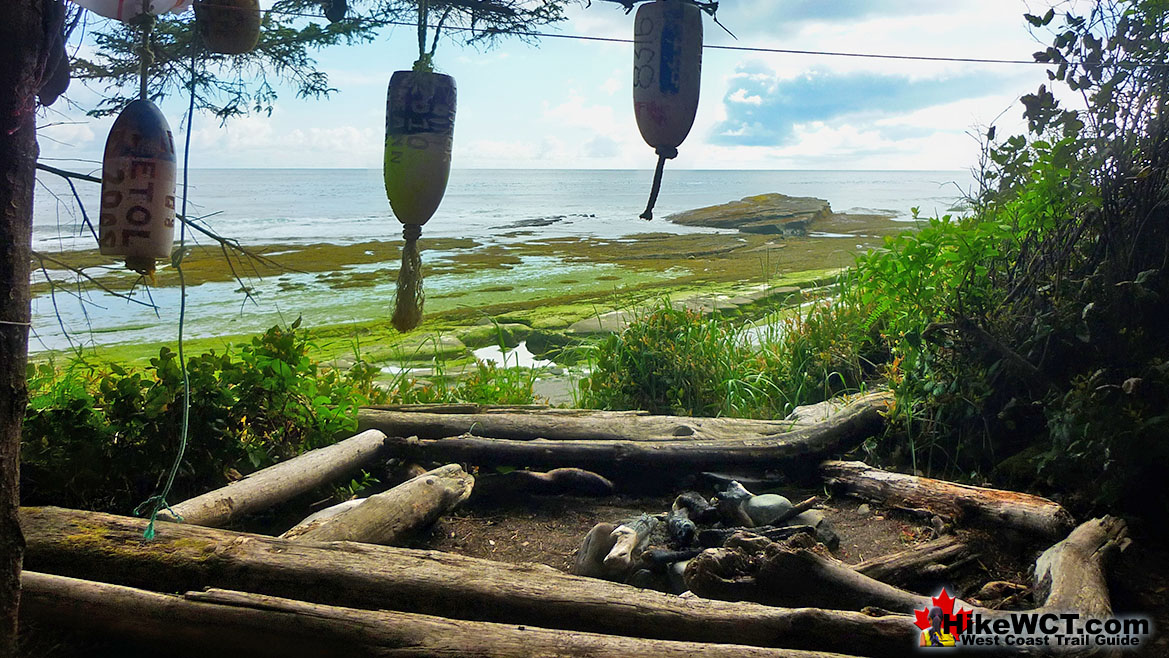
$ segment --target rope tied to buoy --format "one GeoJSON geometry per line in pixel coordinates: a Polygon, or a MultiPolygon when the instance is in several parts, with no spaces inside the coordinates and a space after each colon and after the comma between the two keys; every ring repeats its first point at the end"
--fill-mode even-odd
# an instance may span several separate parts
{"type": "Polygon", "coordinates": [[[677,149],[673,147],[659,147],[654,150],[659,157],[656,167],[653,182],[649,199],[645,210],[639,217],[642,219],[649,221],[653,219],[653,210],[659,194],[663,175],[665,161],[677,157],[678,153],[677,149]]]}
{"type": "Polygon", "coordinates": [[[403,237],[405,241],[402,252],[401,266],[396,285],[395,307],[391,322],[397,331],[404,332],[417,327],[421,320],[424,301],[424,292],[422,282],[422,265],[420,252],[417,243],[421,236],[423,226],[415,224],[404,224],[403,229],[403,237]]]}
{"type": "Polygon", "coordinates": [[[150,42],[157,17],[150,13],[151,9],[150,0],[143,0],[142,12],[129,22],[139,28],[141,32],[141,42],[138,50],[139,58],[139,98],[147,101],[148,93],[149,71],[155,60],[154,54],[150,42]]]}

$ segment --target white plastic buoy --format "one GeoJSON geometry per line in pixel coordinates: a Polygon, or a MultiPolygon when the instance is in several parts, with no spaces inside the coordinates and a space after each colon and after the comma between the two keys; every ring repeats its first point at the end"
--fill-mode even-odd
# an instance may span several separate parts
{"type": "Polygon", "coordinates": [[[640,6],[635,16],[634,37],[634,69],[633,96],[636,121],[643,138],[659,156],[649,203],[641,217],[650,221],[659,190],[665,160],[677,157],[677,148],[685,139],[692,128],[699,102],[703,32],[701,11],[696,5],[680,0],[658,0],[640,6]]]}
{"type": "Polygon", "coordinates": [[[211,52],[223,54],[241,54],[249,52],[257,45],[260,33],[261,15],[258,0],[195,0],[194,7],[196,25],[203,42],[211,52]]]}
{"type": "Polygon", "coordinates": [[[170,259],[174,237],[176,166],[176,156],[172,133],[163,114],[155,104],[146,100],[135,100],[124,109],[113,124],[104,151],[101,198],[99,220],[99,246],[101,255],[125,256],[127,267],[142,274],[151,275],[155,270],[155,259],[170,259]]]}
{"type": "Polygon", "coordinates": [[[407,331],[417,326],[421,318],[423,299],[420,256],[417,246],[422,227],[433,215],[442,201],[449,177],[456,105],[456,86],[452,76],[426,71],[398,71],[393,74],[388,88],[384,176],[386,193],[395,216],[404,225],[403,234],[405,242],[397,285],[397,295],[392,324],[400,331],[407,331]]]}
{"type": "MultiPolygon", "coordinates": [[[[71,0],[76,4],[102,16],[122,21],[128,21],[143,14],[143,2],[139,0],[71,0]]],[[[149,4],[147,13],[154,15],[159,15],[167,13],[181,13],[191,6],[191,0],[148,0],[149,4]]]]}

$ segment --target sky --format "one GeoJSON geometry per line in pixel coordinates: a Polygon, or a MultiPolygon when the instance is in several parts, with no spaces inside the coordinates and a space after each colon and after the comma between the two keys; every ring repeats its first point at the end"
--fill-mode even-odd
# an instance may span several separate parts
{"type": "MultiPolygon", "coordinates": [[[[993,123],[1001,136],[1024,131],[1020,97],[1047,81],[1043,66],[905,61],[706,49],[703,54],[701,99],[695,124],[670,168],[698,169],[965,170],[977,163],[979,134],[993,123]]],[[[459,92],[452,166],[462,168],[650,169],[657,159],[636,128],[632,104],[632,45],[546,38],[536,46],[509,40],[486,52],[447,40],[440,42],[435,66],[456,79],[459,92]]],[[[805,50],[1025,60],[1044,47],[1023,18],[1024,12],[1043,13],[1043,3],[1002,0],[722,0],[717,17],[738,37],[737,41],[705,17],[705,44],[805,50]]],[[[200,168],[380,168],[382,159],[386,85],[393,70],[409,69],[417,54],[416,34],[410,27],[387,28],[374,43],[317,51],[315,58],[336,91],[328,100],[302,100],[283,88],[273,113],[236,119],[223,126],[209,115],[195,115],[190,166],[200,168]]],[[[42,157],[98,161],[111,120],[88,119],[80,109],[52,110],[41,118],[42,157]]],[[[572,6],[568,20],[547,29],[562,34],[630,38],[634,19],[618,5],[595,0],[590,7],[572,6]]],[[[79,108],[94,106],[97,92],[75,83],[67,96],[79,108]]],[[[186,101],[172,97],[161,105],[177,132],[186,101]]]]}

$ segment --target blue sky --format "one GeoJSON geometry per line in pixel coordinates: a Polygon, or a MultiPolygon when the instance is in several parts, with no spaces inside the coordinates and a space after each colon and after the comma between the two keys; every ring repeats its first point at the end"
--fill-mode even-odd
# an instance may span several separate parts
{"type": "MultiPolygon", "coordinates": [[[[671,167],[698,169],[967,169],[977,161],[977,141],[969,134],[995,122],[1001,135],[1023,131],[1019,98],[1046,80],[1042,66],[917,62],[707,50],[703,60],[702,97],[695,126],[671,167]]],[[[652,168],[656,157],[637,132],[631,107],[631,45],[548,39],[536,46],[511,41],[484,52],[441,41],[435,64],[458,80],[459,106],[455,133],[454,166],[472,168],[652,168]]],[[[706,43],[775,48],[1016,59],[1027,59],[1042,46],[1028,31],[1022,13],[1046,8],[1017,0],[933,0],[723,0],[718,18],[740,38],[737,42],[706,18],[706,43]]],[[[326,101],[303,101],[285,89],[273,114],[236,119],[223,128],[209,116],[196,115],[191,158],[193,167],[380,167],[386,84],[393,70],[409,68],[418,51],[411,28],[387,28],[374,43],[319,52],[316,58],[338,92],[326,101]]],[[[111,120],[92,120],[72,111],[44,116],[41,123],[80,121],[42,129],[42,153],[45,157],[98,159],[111,120]]],[[[615,3],[593,2],[592,8],[571,8],[570,19],[552,29],[563,34],[630,37],[633,21],[615,3]]],[[[176,130],[186,106],[180,98],[162,106],[176,130]]],[[[75,84],[69,98],[83,107],[93,104],[94,93],[75,84]]]]}

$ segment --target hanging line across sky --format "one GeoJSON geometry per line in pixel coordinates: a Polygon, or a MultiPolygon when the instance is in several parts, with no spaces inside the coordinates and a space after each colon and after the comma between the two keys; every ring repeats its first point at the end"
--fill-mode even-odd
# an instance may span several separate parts
{"type": "MultiPolygon", "coordinates": [[[[908,55],[788,49],[729,45],[703,44],[705,50],[720,50],[744,52],[803,55],[916,61],[1051,66],[1049,62],[1039,62],[1034,60],[908,55]]],[[[635,40],[628,38],[608,37],[528,31],[512,31],[507,33],[497,32],[501,36],[516,36],[612,43],[633,44],[635,40]]],[[[362,22],[382,26],[417,27],[417,22],[387,20],[364,17],[355,17],[342,20],[362,22]]],[[[328,20],[325,15],[269,9],[260,11],[265,13],[328,20]]],[[[486,34],[496,33],[496,31],[480,28],[442,25],[440,29],[455,32],[476,32],[486,34]]],[[[1143,66],[1165,66],[1165,64],[1151,63],[1143,66]]],[[[437,29],[439,25],[428,25],[428,29],[437,29]]]]}

